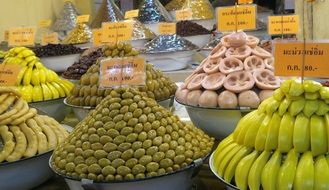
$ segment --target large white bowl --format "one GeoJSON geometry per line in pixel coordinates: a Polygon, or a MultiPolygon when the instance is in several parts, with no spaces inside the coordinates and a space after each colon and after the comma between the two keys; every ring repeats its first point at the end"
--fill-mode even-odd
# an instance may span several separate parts
{"type": "Polygon", "coordinates": [[[56,72],[63,72],[67,70],[67,68],[71,66],[75,62],[79,60],[80,54],[74,54],[70,55],[58,56],[45,57],[41,57],[40,59],[44,66],[56,72]]]}
{"type": "MultiPolygon", "coordinates": [[[[193,124],[204,131],[209,135],[217,139],[222,139],[226,137],[233,132],[237,124],[241,118],[243,113],[251,111],[248,109],[244,110],[238,109],[230,109],[210,108],[206,108],[194,106],[187,105],[183,104],[184,105],[193,124]]],[[[182,104],[181,103],[176,100],[178,103],[182,104]]]]}
{"type": "Polygon", "coordinates": [[[66,106],[65,105],[63,102],[64,98],[60,98],[58,99],[50,100],[38,102],[33,102],[28,104],[30,105],[45,113],[49,116],[53,118],[59,122],[62,122],[67,115],[71,112],[71,108],[66,106]]]}
{"type": "MultiPolygon", "coordinates": [[[[124,182],[100,183],[95,183],[91,180],[85,179],[81,180],[81,181],[69,178],[58,174],[64,178],[71,190],[92,190],[90,189],[97,190],[156,190],[189,190],[193,183],[193,178],[197,175],[199,167],[203,164],[203,159],[198,159],[192,164],[186,168],[172,173],[156,177],[143,179],[139,180],[135,180],[124,182]]],[[[50,167],[51,167],[50,161],[49,163],[50,167]]]]}
{"type": "Polygon", "coordinates": [[[228,183],[217,174],[215,170],[213,161],[214,157],[214,153],[212,153],[209,160],[209,165],[212,172],[221,182],[225,184],[227,190],[240,190],[237,187],[229,183],[228,183]]]}
{"type": "Polygon", "coordinates": [[[156,53],[141,54],[141,56],[145,57],[146,61],[149,62],[154,65],[154,67],[162,71],[172,71],[184,69],[187,67],[190,62],[192,62],[193,56],[195,53],[195,51],[180,51],[178,52],[156,53]]]}
{"type": "Polygon", "coordinates": [[[213,35],[209,34],[206,34],[204,35],[187,36],[182,38],[184,38],[201,48],[202,47],[209,43],[211,39],[211,36],[213,35]]]}
{"type": "Polygon", "coordinates": [[[46,181],[53,176],[53,172],[51,170],[48,165],[48,161],[52,153],[52,151],[45,153],[29,158],[24,159],[14,162],[10,163],[6,163],[0,164],[0,190],[28,190],[38,186],[46,181]]]}
{"type": "Polygon", "coordinates": [[[137,40],[133,40],[131,41],[131,45],[136,49],[138,50],[143,49],[145,48],[145,44],[150,40],[144,39],[139,39],[137,40]]]}

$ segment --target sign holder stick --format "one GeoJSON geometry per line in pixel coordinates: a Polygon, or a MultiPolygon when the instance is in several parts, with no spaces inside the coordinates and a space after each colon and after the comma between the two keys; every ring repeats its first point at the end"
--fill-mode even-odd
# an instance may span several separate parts
{"type": "Polygon", "coordinates": [[[236,2],[235,5],[235,32],[239,31],[238,30],[238,13],[237,15],[238,2],[236,2]]]}

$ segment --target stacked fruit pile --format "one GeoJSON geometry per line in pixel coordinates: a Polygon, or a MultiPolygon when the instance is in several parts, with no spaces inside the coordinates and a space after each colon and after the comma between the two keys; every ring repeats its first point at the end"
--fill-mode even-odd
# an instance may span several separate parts
{"type": "Polygon", "coordinates": [[[176,96],[177,100],[182,103],[195,106],[208,107],[233,108],[244,107],[257,108],[260,102],[272,95],[274,89],[278,88],[280,84],[280,80],[274,76],[273,58],[271,54],[257,46],[260,40],[254,36],[249,36],[242,32],[237,32],[221,38],[221,42],[214,48],[210,54],[192,74],[185,80],[185,84],[177,91],[176,96]]]}
{"type": "Polygon", "coordinates": [[[156,100],[142,96],[136,89],[128,88],[119,88],[114,90],[110,90],[108,96],[81,122],[77,125],[72,133],[66,141],[58,146],[53,154],[51,162],[52,168],[57,172],[68,177],[81,180],[87,178],[96,181],[107,181],[105,182],[139,179],[159,176],[186,168],[196,159],[205,157],[211,151],[213,144],[213,140],[202,131],[194,126],[184,124],[179,118],[166,109],[158,105],[156,100]]]}
{"type": "Polygon", "coordinates": [[[217,149],[213,155],[213,167],[216,173],[227,182],[234,184],[241,190],[252,189],[295,189],[329,189],[329,161],[328,157],[329,139],[329,88],[323,86],[319,83],[312,81],[305,81],[301,83],[293,80],[289,80],[282,83],[281,87],[274,92],[273,96],[261,103],[258,109],[250,113],[240,120],[234,132],[220,143],[217,149]]]}
{"type": "Polygon", "coordinates": [[[64,128],[55,120],[47,116],[38,115],[36,109],[30,108],[25,100],[21,97],[21,93],[13,88],[5,87],[0,87],[0,140],[3,144],[0,144],[0,163],[5,161],[9,162],[13,162],[23,158],[26,158],[41,154],[54,149],[59,144],[63,142],[68,135],[64,128]]]}
{"type": "MultiPolygon", "coordinates": [[[[67,99],[68,103],[73,105],[80,106],[88,106],[95,107],[105,97],[110,93],[111,89],[100,89],[98,83],[99,79],[99,75],[100,61],[97,61],[96,64],[92,65],[88,70],[81,78],[78,85],[73,88],[72,93],[67,99]]],[[[146,64],[146,86],[140,87],[139,88],[143,95],[158,100],[162,100],[168,98],[174,94],[177,88],[175,84],[169,78],[164,76],[162,72],[154,69],[152,65],[146,64]]],[[[119,57],[132,56],[139,55],[137,51],[133,50],[131,46],[127,44],[118,44],[118,45],[106,47],[104,52],[105,56],[114,57],[119,57]]]]}
{"type": "Polygon", "coordinates": [[[21,92],[24,99],[28,102],[35,102],[48,100],[62,98],[67,96],[70,94],[70,90],[73,88],[73,84],[66,80],[60,79],[57,74],[53,71],[45,68],[33,51],[27,48],[23,47],[17,47],[9,50],[6,54],[4,59],[3,64],[16,64],[21,65],[21,69],[19,73],[17,78],[16,85],[21,92]]]}

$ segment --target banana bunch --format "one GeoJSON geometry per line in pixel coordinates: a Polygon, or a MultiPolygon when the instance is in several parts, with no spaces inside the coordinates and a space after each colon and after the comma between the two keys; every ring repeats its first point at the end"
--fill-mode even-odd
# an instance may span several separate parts
{"type": "Polygon", "coordinates": [[[13,88],[5,87],[0,87],[0,140],[4,144],[0,146],[0,163],[5,161],[9,162],[13,162],[23,158],[27,158],[52,150],[60,143],[64,141],[68,134],[64,128],[56,121],[48,116],[38,115],[36,109],[29,107],[27,103],[22,97],[20,92],[13,88]]]}
{"type": "Polygon", "coordinates": [[[292,189],[296,190],[329,189],[329,88],[323,86],[317,82],[308,80],[302,83],[295,80],[287,80],[282,83],[280,88],[275,91],[273,96],[263,101],[258,108],[258,109],[248,114],[240,120],[234,132],[219,144],[213,155],[212,163],[214,167],[215,172],[227,182],[235,185],[242,190],[255,190],[259,189],[270,190],[281,190],[292,189]]]}
{"type": "Polygon", "coordinates": [[[41,63],[39,58],[35,54],[32,50],[24,47],[16,47],[11,49],[6,53],[5,58],[3,64],[18,64],[22,66],[22,68],[19,73],[16,81],[16,85],[23,95],[23,98],[28,102],[35,102],[54,99],[61,98],[65,97],[69,95],[72,88],[73,88],[73,84],[69,81],[60,79],[57,74],[53,71],[47,68],[41,63]]]}
{"type": "Polygon", "coordinates": [[[6,53],[5,52],[0,50],[0,59],[3,59],[4,58],[6,53]]]}

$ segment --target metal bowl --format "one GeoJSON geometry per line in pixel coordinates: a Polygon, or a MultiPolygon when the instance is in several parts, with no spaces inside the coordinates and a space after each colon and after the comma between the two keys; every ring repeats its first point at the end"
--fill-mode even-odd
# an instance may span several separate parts
{"type": "Polygon", "coordinates": [[[155,53],[141,54],[141,56],[145,57],[146,61],[147,61],[154,65],[154,67],[162,71],[172,71],[184,69],[188,66],[188,63],[192,62],[193,55],[195,54],[195,51],[179,51],[177,52],[171,52],[155,53]]]}
{"type": "MultiPolygon", "coordinates": [[[[117,182],[110,182],[112,183],[104,182],[94,182],[91,180],[86,179],[78,180],[67,177],[60,174],[53,170],[56,174],[64,178],[71,190],[91,190],[89,189],[98,190],[103,190],[107,189],[114,190],[155,190],[153,189],[162,190],[189,190],[193,183],[192,184],[193,177],[195,177],[199,171],[199,166],[200,168],[204,160],[205,159],[199,159],[194,161],[191,165],[181,170],[171,173],[160,176],[155,177],[136,180],[117,182]]],[[[51,157],[49,161],[49,166],[52,167],[50,163],[51,157]]]]}
{"type": "Polygon", "coordinates": [[[30,158],[22,159],[16,162],[4,163],[0,164],[0,189],[5,190],[26,190],[31,189],[41,184],[46,181],[53,176],[53,172],[51,170],[48,166],[48,161],[53,151],[50,151],[30,158]]]}
{"type": "Polygon", "coordinates": [[[182,37],[189,41],[201,48],[202,47],[206,45],[208,42],[209,44],[212,35],[210,34],[203,34],[205,35],[200,35],[190,36],[182,37]]]}
{"type": "Polygon", "coordinates": [[[145,48],[144,45],[150,40],[146,39],[136,39],[138,40],[133,40],[131,41],[131,45],[136,49],[144,49],[145,48]]]}
{"type": "Polygon", "coordinates": [[[251,110],[250,108],[230,109],[210,108],[206,108],[195,106],[193,106],[181,103],[176,99],[177,103],[184,105],[187,111],[190,118],[194,125],[203,130],[209,135],[217,139],[221,139],[226,137],[233,132],[238,122],[244,114],[250,112],[251,110]]]}
{"type": "Polygon", "coordinates": [[[240,190],[237,187],[229,183],[228,183],[217,174],[214,167],[213,162],[214,157],[213,159],[213,157],[214,153],[212,153],[209,160],[209,165],[212,172],[221,182],[225,184],[227,190],[240,190]]]}
{"type": "Polygon", "coordinates": [[[58,99],[50,100],[38,102],[33,102],[28,104],[46,113],[46,115],[47,115],[53,118],[59,122],[63,121],[66,116],[71,112],[71,108],[68,107],[63,104],[63,102],[64,98],[60,98],[58,99]]]}
{"type": "Polygon", "coordinates": [[[44,66],[56,72],[62,72],[66,71],[68,67],[69,67],[75,62],[79,60],[80,54],[74,54],[70,55],[59,56],[43,57],[39,58],[44,65],[44,66]]]}
{"type": "MultiPolygon", "coordinates": [[[[90,111],[91,111],[96,108],[88,106],[78,106],[72,105],[68,103],[67,104],[66,97],[63,101],[64,104],[69,107],[72,108],[73,111],[78,120],[81,121],[85,118],[86,118],[90,111]]],[[[173,105],[174,101],[174,97],[173,96],[166,99],[158,101],[158,104],[166,108],[170,109],[173,105]]]]}

